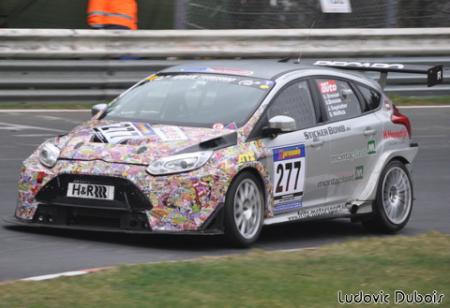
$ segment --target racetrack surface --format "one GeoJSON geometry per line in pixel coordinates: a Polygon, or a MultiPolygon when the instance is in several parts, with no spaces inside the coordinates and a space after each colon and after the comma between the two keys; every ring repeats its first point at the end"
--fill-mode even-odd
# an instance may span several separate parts
{"type": "MultiPolygon", "coordinates": [[[[151,235],[121,235],[106,233],[82,232],[54,230],[42,230],[8,227],[2,222],[3,226],[0,230],[0,281],[74,270],[122,264],[176,260],[233,253],[241,253],[244,251],[227,248],[221,236],[173,236],[151,235]]],[[[414,165],[413,176],[416,200],[410,223],[400,234],[409,235],[435,230],[450,234],[450,108],[428,109],[413,108],[401,110],[411,118],[413,126],[413,139],[419,142],[420,149],[414,165]]],[[[89,118],[89,113],[85,111],[64,113],[63,112],[0,112],[0,217],[13,215],[16,202],[18,172],[22,161],[44,140],[54,135],[67,131],[81,121],[89,118]]],[[[358,224],[352,224],[347,219],[319,222],[297,223],[266,227],[255,247],[266,250],[311,247],[352,238],[361,238],[370,235],[358,224]]]]}

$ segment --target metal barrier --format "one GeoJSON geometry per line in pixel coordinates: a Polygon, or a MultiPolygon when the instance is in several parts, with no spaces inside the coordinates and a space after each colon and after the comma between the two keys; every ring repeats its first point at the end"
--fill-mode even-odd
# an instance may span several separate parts
{"type": "MultiPolygon", "coordinates": [[[[156,31],[50,30],[0,29],[0,102],[24,101],[75,102],[93,102],[108,101],[138,80],[165,67],[176,64],[188,59],[201,58],[258,58],[265,57],[280,58],[288,55],[297,56],[301,53],[305,62],[312,61],[307,58],[338,57],[350,57],[355,60],[363,56],[379,58],[365,60],[376,60],[383,56],[383,62],[392,62],[422,64],[439,64],[450,65],[450,28],[431,28],[427,29],[331,29],[251,30],[164,30],[156,31]]],[[[445,84],[430,88],[425,87],[425,77],[414,75],[390,74],[386,91],[395,93],[413,95],[433,95],[450,94],[449,70],[444,71],[445,84]]]]}

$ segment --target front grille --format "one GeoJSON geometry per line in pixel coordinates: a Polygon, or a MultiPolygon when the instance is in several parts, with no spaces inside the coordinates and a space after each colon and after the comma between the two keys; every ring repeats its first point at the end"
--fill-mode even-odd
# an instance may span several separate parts
{"type": "Polygon", "coordinates": [[[152,207],[148,199],[139,189],[134,183],[126,179],[116,177],[84,175],[62,174],[54,178],[42,188],[36,196],[36,200],[41,203],[83,208],[96,209],[105,209],[123,211],[129,211],[133,212],[138,211],[150,210],[152,207]],[[77,183],[97,184],[102,185],[111,185],[115,187],[115,193],[114,200],[96,200],[80,198],[67,197],[68,184],[72,182],[77,183]]]}

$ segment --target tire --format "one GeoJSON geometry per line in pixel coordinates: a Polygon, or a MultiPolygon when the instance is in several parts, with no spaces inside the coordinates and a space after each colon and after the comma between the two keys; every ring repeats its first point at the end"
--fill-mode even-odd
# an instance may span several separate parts
{"type": "Polygon", "coordinates": [[[399,161],[391,161],[384,169],[380,177],[377,189],[376,199],[372,206],[373,213],[369,219],[362,221],[363,226],[370,231],[386,233],[394,233],[399,231],[404,228],[409,221],[413,206],[413,190],[411,178],[409,172],[403,163],[399,161]]]}
{"type": "Polygon", "coordinates": [[[242,248],[248,247],[256,241],[260,235],[263,223],[264,211],[264,198],[262,185],[260,179],[250,172],[245,171],[237,175],[233,181],[228,190],[225,203],[224,216],[224,220],[225,234],[226,238],[231,245],[242,248]]]}

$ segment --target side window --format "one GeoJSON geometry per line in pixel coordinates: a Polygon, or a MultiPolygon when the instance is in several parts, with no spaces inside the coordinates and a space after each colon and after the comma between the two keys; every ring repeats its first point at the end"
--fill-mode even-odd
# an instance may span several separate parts
{"type": "Polygon", "coordinates": [[[300,129],[313,126],[316,118],[312,98],[307,81],[303,81],[299,82],[296,82],[281,90],[280,94],[275,99],[267,110],[266,117],[267,120],[278,115],[285,115],[291,117],[296,120],[297,129],[300,129]]]}
{"type": "Polygon", "coordinates": [[[319,92],[323,99],[325,112],[329,121],[336,121],[343,120],[357,116],[361,114],[361,105],[356,95],[350,86],[348,82],[339,80],[316,79],[319,92]]]}
{"type": "Polygon", "coordinates": [[[367,107],[367,111],[373,110],[378,108],[380,104],[381,99],[381,95],[376,91],[372,89],[362,86],[358,85],[358,88],[361,93],[366,101],[367,107]]]}

